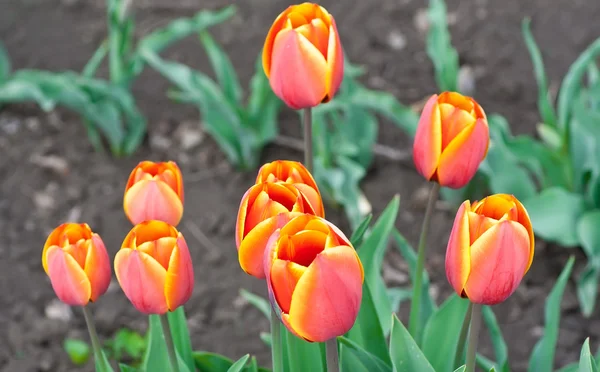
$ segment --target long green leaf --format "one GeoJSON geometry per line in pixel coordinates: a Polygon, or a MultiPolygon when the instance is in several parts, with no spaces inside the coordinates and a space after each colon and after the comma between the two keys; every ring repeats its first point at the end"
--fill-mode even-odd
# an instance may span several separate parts
{"type": "Polygon", "coordinates": [[[192,347],[191,340],[185,314],[184,307],[182,305],[174,311],[167,314],[168,319],[175,347],[177,351],[186,364],[190,371],[194,371],[194,362],[192,352],[192,347]]]}
{"type": "Polygon", "coordinates": [[[225,97],[228,99],[231,104],[237,106],[241,105],[241,101],[243,93],[236,71],[226,53],[217,43],[207,31],[203,31],[199,35],[200,40],[208,56],[213,69],[216,75],[217,81],[221,88],[225,97]]]}
{"type": "Polygon", "coordinates": [[[448,30],[446,6],[443,0],[430,0],[428,14],[430,26],[427,36],[426,49],[428,55],[434,65],[436,82],[440,91],[458,91],[458,75],[459,65],[458,54],[452,45],[449,30],[448,30]]]}
{"type": "Polygon", "coordinates": [[[497,322],[493,309],[489,306],[483,306],[482,310],[483,318],[489,333],[496,360],[495,365],[495,369],[499,372],[510,372],[508,360],[508,349],[505,341],[502,335],[501,330],[497,322]]]}
{"type": "Polygon", "coordinates": [[[579,367],[578,372],[598,372],[598,367],[591,353],[589,343],[589,336],[585,341],[582,347],[580,356],[579,367]]]}
{"type": "Polygon", "coordinates": [[[9,76],[11,71],[11,66],[10,59],[6,50],[1,42],[0,43],[0,83],[1,83],[8,79],[9,76]]]}
{"type": "Polygon", "coordinates": [[[142,370],[148,372],[163,372],[171,369],[164,339],[164,335],[160,321],[159,315],[149,315],[148,334],[148,345],[142,363],[142,370]]]}
{"type": "Polygon", "coordinates": [[[395,314],[393,314],[390,341],[390,355],[392,362],[394,372],[436,372],[414,340],[408,331],[400,321],[395,314]]]}
{"type": "Polygon", "coordinates": [[[362,221],[352,234],[350,240],[353,246],[359,246],[362,241],[365,234],[368,228],[373,216],[372,214],[368,214],[362,221]]]}
{"type": "Polygon", "coordinates": [[[372,354],[356,343],[349,339],[344,337],[338,337],[341,351],[340,363],[342,367],[342,372],[387,372],[391,371],[391,367],[384,362],[375,355],[372,354]]]}
{"type": "Polygon", "coordinates": [[[255,71],[250,83],[250,89],[246,111],[248,122],[247,126],[252,128],[255,133],[257,133],[261,144],[265,144],[271,141],[277,136],[278,130],[277,120],[279,112],[282,106],[282,102],[274,93],[264,72],[262,64],[262,54],[259,54],[255,63],[255,71]]]}
{"type": "Polygon", "coordinates": [[[262,297],[252,293],[244,289],[240,289],[240,295],[259,310],[268,320],[270,318],[271,306],[268,300],[262,297]]]}
{"type": "Polygon", "coordinates": [[[316,372],[325,372],[325,367],[323,361],[324,350],[321,348],[325,345],[321,343],[311,343],[300,339],[287,330],[284,331],[285,327],[282,326],[282,331],[283,341],[287,346],[288,361],[289,361],[287,372],[303,372],[307,371],[316,372]]]}
{"type": "Polygon", "coordinates": [[[241,372],[244,368],[250,356],[249,354],[246,354],[234,363],[227,371],[228,372],[241,372]]]}
{"type": "Polygon", "coordinates": [[[522,21],[522,33],[533,64],[533,68],[538,87],[538,108],[541,117],[544,123],[553,127],[556,127],[557,123],[556,113],[555,112],[550,98],[545,70],[541,53],[532,34],[530,25],[531,21],[528,17],[522,21]]]}
{"type": "Polygon", "coordinates": [[[528,372],[552,372],[554,361],[555,350],[558,337],[560,318],[560,305],[565,288],[573,267],[574,261],[574,257],[570,257],[546,300],[544,315],[545,321],[544,333],[542,337],[535,346],[530,358],[528,372]]]}

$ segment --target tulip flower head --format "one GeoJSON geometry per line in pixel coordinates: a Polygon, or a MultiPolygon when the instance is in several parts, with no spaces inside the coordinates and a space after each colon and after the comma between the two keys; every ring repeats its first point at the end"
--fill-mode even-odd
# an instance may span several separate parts
{"type": "Polygon", "coordinates": [[[255,183],[270,182],[275,182],[279,181],[292,184],[306,197],[315,211],[316,215],[324,217],[324,208],[322,198],[316,183],[312,175],[305,167],[302,163],[294,161],[282,160],[278,160],[263,165],[260,169],[255,183]]]}
{"type": "Polygon", "coordinates": [[[111,272],[109,258],[104,244],[99,235],[92,232],[88,224],[65,223],[54,229],[47,239],[43,249],[42,258],[42,263],[45,271],[51,280],[52,286],[58,298],[63,302],[72,306],[85,306],[90,301],[96,301],[98,297],[105,293],[110,283],[111,272]]]}
{"type": "Polygon", "coordinates": [[[297,336],[311,342],[323,342],[345,333],[351,329],[355,322],[361,304],[364,273],[360,259],[349,241],[339,229],[329,222],[317,216],[303,214],[294,218],[283,227],[277,230],[270,239],[265,256],[265,273],[271,302],[276,312],[288,329],[297,336]]]}
{"type": "Polygon", "coordinates": [[[534,254],[534,235],[530,219],[524,207],[514,196],[505,194],[495,194],[471,205],[470,201],[465,201],[458,210],[449,241],[446,256],[446,275],[456,293],[474,303],[490,305],[502,302],[514,292],[531,265],[534,254]]]}
{"type": "Polygon", "coordinates": [[[486,116],[483,110],[475,100],[455,92],[445,92],[439,95],[433,95],[427,102],[422,112],[418,125],[414,141],[413,152],[413,158],[417,171],[428,180],[439,182],[441,186],[453,188],[460,188],[466,185],[475,174],[480,164],[487,154],[489,143],[489,130],[486,116]]]}
{"type": "Polygon", "coordinates": [[[124,209],[127,216],[133,225],[150,220],[158,220],[166,222],[174,226],[178,226],[183,214],[184,193],[182,175],[178,166],[173,161],[156,163],[149,161],[143,161],[134,168],[130,175],[126,186],[124,198],[124,209]]]}
{"type": "Polygon", "coordinates": [[[267,242],[274,231],[284,225],[295,216],[302,213],[317,214],[305,195],[298,190],[293,184],[282,182],[263,182],[254,185],[246,192],[241,201],[236,224],[236,243],[240,265],[245,272],[258,278],[264,278],[263,257],[267,242]]]}
{"type": "Polygon", "coordinates": [[[128,234],[115,258],[114,265],[117,279],[126,296],[138,311],[147,314],[162,314],[174,310],[188,301],[191,296],[194,285],[194,276],[190,253],[182,234],[172,226],[162,221],[153,220],[143,222],[135,226],[128,234]]]}
{"type": "Polygon", "coordinates": [[[342,48],[334,18],[322,7],[317,4],[307,2],[289,7],[277,17],[270,29],[266,38],[263,50],[263,67],[274,93],[290,107],[294,109],[300,109],[314,107],[333,98],[339,87],[343,78],[344,60],[342,48]]]}

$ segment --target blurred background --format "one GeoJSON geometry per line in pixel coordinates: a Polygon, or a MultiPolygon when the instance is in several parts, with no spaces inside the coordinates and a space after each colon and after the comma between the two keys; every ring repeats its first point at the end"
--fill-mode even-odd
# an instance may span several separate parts
{"type": "MultiPolygon", "coordinates": [[[[91,363],[78,367],[70,361],[61,344],[68,338],[88,340],[80,309],[66,307],[57,300],[41,265],[41,251],[48,232],[64,221],[84,221],[100,234],[113,258],[130,227],[122,210],[123,190],[130,171],[140,160],[175,160],[183,169],[186,197],[184,218],[180,227],[192,251],[196,278],[195,293],[186,307],[194,348],[222,353],[235,359],[248,352],[256,355],[262,365],[270,365],[268,348],[259,339],[259,333],[268,330],[268,320],[238,295],[240,287],[264,295],[263,283],[243,273],[238,266],[233,232],[240,198],[256,177],[256,168],[241,173],[231,166],[213,139],[203,131],[196,107],[178,104],[166,97],[170,82],[149,67],[132,83],[133,96],[148,125],[148,135],[132,156],[116,158],[93,149],[80,116],[62,107],[46,113],[33,104],[0,105],[0,337],[0,371],[92,371],[91,363]]],[[[458,50],[463,82],[486,111],[505,115],[514,133],[532,133],[540,120],[536,106],[537,90],[530,59],[521,34],[521,20],[531,16],[532,31],[542,52],[551,90],[556,91],[571,62],[600,34],[600,2],[591,0],[448,0],[448,21],[453,43],[458,50]]],[[[429,28],[424,0],[319,1],[335,17],[348,60],[367,69],[360,81],[368,87],[392,93],[402,104],[418,108],[425,97],[437,92],[432,67],[425,51],[425,36],[429,28]]],[[[0,6],[0,39],[15,70],[81,71],[107,35],[106,4],[104,0],[3,0],[0,6]]],[[[198,11],[236,4],[237,12],[228,21],[211,28],[211,34],[229,55],[243,87],[247,87],[272,20],[291,3],[275,0],[217,1],[132,0],[128,8],[135,20],[136,39],[180,17],[190,17],[198,11]]],[[[525,371],[527,358],[540,335],[545,297],[571,252],[539,240],[533,265],[516,294],[495,310],[509,347],[512,370],[525,371]]],[[[377,156],[361,186],[376,217],[395,194],[401,194],[401,210],[396,227],[416,246],[426,200],[426,184],[407,160],[377,156]]],[[[581,315],[571,282],[565,293],[557,357],[557,367],[578,359],[581,342],[590,335],[594,345],[600,338],[599,309],[587,320],[581,315]]],[[[107,294],[92,306],[101,338],[110,339],[123,327],[143,334],[147,320],[130,305],[114,280],[107,294]]],[[[437,207],[447,213],[436,213],[431,233],[427,268],[432,278],[432,289],[440,301],[451,292],[444,273],[445,247],[455,211],[440,201],[437,207]]],[[[197,37],[191,35],[161,52],[161,56],[211,74],[209,61],[197,37]]],[[[410,139],[397,127],[382,119],[376,142],[397,151],[410,151],[410,139]]],[[[384,277],[392,285],[408,284],[407,266],[392,248],[384,267],[384,277]]],[[[261,157],[261,163],[277,159],[301,159],[303,153],[281,142],[267,146],[261,157]]],[[[298,116],[285,108],[278,117],[280,136],[301,139],[298,116]]],[[[327,207],[327,217],[349,234],[349,225],[342,210],[327,207]]],[[[97,77],[109,77],[106,62],[98,68],[97,77]]],[[[491,348],[482,335],[483,353],[491,348]]],[[[578,260],[576,271],[585,261],[578,260]]]]}

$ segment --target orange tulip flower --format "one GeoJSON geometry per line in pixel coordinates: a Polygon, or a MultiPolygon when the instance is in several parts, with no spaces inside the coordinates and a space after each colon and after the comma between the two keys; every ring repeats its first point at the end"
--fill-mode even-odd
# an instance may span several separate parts
{"type": "Polygon", "coordinates": [[[191,296],[194,285],[194,276],[190,253],[183,236],[176,228],[163,221],[152,220],[143,222],[135,226],[126,237],[114,261],[115,271],[118,281],[125,294],[137,310],[146,314],[162,314],[174,310],[188,301],[191,296]]]}
{"type": "Polygon", "coordinates": [[[322,199],[316,183],[310,172],[306,169],[302,163],[294,161],[282,160],[278,160],[263,165],[260,169],[256,181],[256,183],[281,181],[287,183],[293,184],[299,191],[305,195],[318,216],[324,217],[324,208],[322,199]]]}
{"type": "Polygon", "coordinates": [[[354,324],[361,304],[364,273],[360,259],[349,241],[339,229],[329,222],[317,216],[304,214],[294,218],[274,233],[269,242],[265,257],[265,272],[271,301],[274,309],[290,332],[310,342],[323,342],[348,332],[354,324]]]}
{"type": "Polygon", "coordinates": [[[44,269],[51,281],[52,286],[58,298],[63,302],[72,306],[85,306],[90,301],[95,302],[99,296],[105,293],[110,283],[111,272],[109,258],[104,244],[99,235],[92,232],[88,224],[65,223],[54,229],[47,239],[43,249],[42,262],[44,269]]]}
{"type": "Polygon", "coordinates": [[[124,198],[124,209],[127,216],[133,225],[150,220],[158,220],[166,222],[174,226],[178,226],[183,214],[184,193],[182,175],[178,166],[173,161],[156,163],[149,161],[143,161],[136,166],[130,175],[126,186],[124,198]]]}
{"type": "Polygon", "coordinates": [[[276,229],[281,227],[297,214],[306,213],[312,214],[316,213],[308,199],[294,185],[283,182],[264,182],[252,186],[245,194],[242,199],[238,214],[236,226],[236,243],[240,265],[245,272],[258,278],[264,278],[263,257],[268,239],[276,229]]]}
{"type": "Polygon", "coordinates": [[[418,125],[414,141],[413,152],[413,159],[418,172],[428,180],[436,181],[442,186],[453,188],[460,188],[466,185],[475,174],[480,164],[486,156],[489,144],[489,130],[486,116],[483,110],[475,100],[455,92],[445,92],[439,95],[433,95],[427,102],[422,112],[418,125]]]}
{"type": "Polygon", "coordinates": [[[446,256],[446,271],[448,279],[456,293],[474,303],[490,305],[502,302],[514,292],[531,265],[534,254],[534,235],[530,219],[524,207],[514,196],[505,194],[495,194],[471,205],[469,201],[465,201],[458,210],[449,241],[446,256]]]}
{"type": "Polygon", "coordinates": [[[290,6],[276,18],[267,35],[263,50],[263,67],[274,93],[290,107],[294,109],[310,108],[329,101],[336,93],[342,81],[344,72],[344,58],[341,44],[334,18],[322,7],[317,4],[307,2],[302,4],[290,6]]]}

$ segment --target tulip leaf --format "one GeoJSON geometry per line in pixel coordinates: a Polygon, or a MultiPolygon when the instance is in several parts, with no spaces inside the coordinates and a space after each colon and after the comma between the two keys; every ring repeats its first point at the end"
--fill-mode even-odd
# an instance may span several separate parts
{"type": "MultiPolygon", "coordinates": [[[[496,360],[493,367],[499,372],[510,372],[508,360],[508,348],[502,334],[493,310],[490,306],[483,306],[482,311],[483,319],[486,325],[490,337],[496,360]]],[[[485,369],[490,369],[490,367],[485,369]]]]}
{"type": "Polygon", "coordinates": [[[119,363],[119,368],[120,372],[138,372],[138,370],[134,367],[121,363],[119,363]]]}
{"type": "Polygon", "coordinates": [[[338,339],[340,347],[340,356],[341,372],[390,372],[391,369],[389,365],[376,356],[372,354],[350,339],[340,336],[338,339]]]}
{"type": "Polygon", "coordinates": [[[589,336],[585,341],[582,347],[580,356],[578,372],[598,372],[598,367],[596,362],[594,358],[591,353],[589,343],[589,336]]]}
{"type": "Polygon", "coordinates": [[[543,335],[534,348],[530,358],[528,372],[552,372],[554,361],[555,350],[558,337],[560,318],[560,306],[563,294],[572,270],[575,258],[571,255],[565,266],[546,300],[544,313],[545,325],[543,335]]]}
{"type": "Polygon", "coordinates": [[[399,196],[395,196],[382,213],[359,249],[358,253],[364,268],[365,284],[368,286],[371,293],[379,321],[385,334],[389,333],[390,325],[387,319],[391,310],[391,306],[386,291],[386,287],[380,274],[384,256],[392,230],[396,221],[400,202],[399,196]]]}
{"type": "Polygon", "coordinates": [[[262,64],[262,54],[260,54],[256,60],[255,65],[255,71],[250,83],[250,90],[248,100],[246,107],[246,112],[248,123],[248,127],[252,128],[258,135],[261,143],[266,144],[270,142],[277,136],[278,130],[278,124],[277,117],[282,106],[282,102],[274,93],[264,72],[262,64]]]}
{"type": "Polygon", "coordinates": [[[84,365],[89,359],[93,352],[87,342],[80,340],[67,338],[63,343],[63,347],[70,359],[72,363],[78,366],[84,365]]]}
{"type": "Polygon", "coordinates": [[[393,314],[390,341],[389,352],[394,370],[394,372],[412,372],[416,371],[423,372],[435,372],[435,370],[429,362],[408,331],[395,314],[393,314]]]}
{"type": "MultiPolygon", "coordinates": [[[[220,372],[229,371],[234,364],[234,361],[222,355],[214,353],[201,351],[194,351],[193,356],[196,368],[200,372],[220,372]]],[[[243,368],[239,371],[248,372],[268,372],[268,370],[262,368],[258,368],[256,364],[256,359],[252,357],[249,365],[242,365],[243,368]]]]}
{"type": "Polygon", "coordinates": [[[522,33],[533,64],[533,69],[538,87],[538,109],[544,124],[554,127],[557,125],[557,118],[551,100],[542,56],[540,51],[531,32],[530,19],[527,18],[522,21],[522,33]]]}
{"type": "Polygon", "coordinates": [[[194,371],[194,362],[192,354],[192,347],[191,340],[185,314],[184,307],[181,306],[174,311],[167,313],[168,320],[173,339],[174,345],[178,353],[185,362],[190,371],[194,371]]]}
{"type": "Polygon", "coordinates": [[[207,31],[202,31],[199,36],[201,42],[204,47],[216,76],[218,82],[222,90],[224,95],[232,105],[240,106],[242,98],[243,92],[235,70],[229,58],[223,49],[221,48],[207,31]]]}
{"type": "Polygon", "coordinates": [[[436,372],[454,371],[454,358],[448,357],[455,355],[458,346],[461,328],[469,305],[469,301],[461,298],[455,294],[452,294],[429,319],[423,333],[422,349],[424,354],[436,372]]]}
{"type": "Polygon", "coordinates": [[[350,239],[351,242],[354,247],[358,247],[362,242],[365,234],[366,233],[373,216],[372,214],[368,214],[362,221],[355,230],[352,235],[350,239]]]}
{"type": "Polygon", "coordinates": [[[8,79],[9,76],[11,71],[11,64],[10,59],[6,50],[2,43],[0,41],[0,83],[1,83],[8,79]]]}
{"type": "Polygon", "coordinates": [[[430,0],[429,4],[428,16],[430,24],[426,44],[426,50],[429,57],[434,65],[436,83],[440,91],[458,91],[458,78],[459,64],[458,53],[451,43],[451,37],[448,29],[446,3],[442,0],[430,0]]]}
{"type": "Polygon", "coordinates": [[[229,368],[226,372],[241,372],[244,368],[250,356],[249,354],[246,354],[234,363],[229,368]]]}
{"type": "MultiPolygon", "coordinates": [[[[162,372],[171,370],[171,367],[167,351],[164,334],[159,315],[149,315],[148,338],[148,345],[142,363],[142,370],[146,372],[162,372]]],[[[191,371],[181,357],[178,352],[176,352],[179,366],[181,372],[186,372],[191,371]]]]}
{"type": "Polygon", "coordinates": [[[458,367],[458,368],[453,371],[455,372],[465,372],[466,368],[466,365],[462,365],[464,366],[458,367]]]}
{"type": "Polygon", "coordinates": [[[377,315],[370,288],[365,282],[363,286],[362,300],[357,319],[354,325],[347,335],[347,338],[364,348],[370,353],[376,356],[387,364],[391,363],[386,340],[386,336],[377,315]]]}
{"type": "MultiPolygon", "coordinates": [[[[418,328],[423,331],[430,317],[436,310],[437,306],[430,293],[430,280],[426,270],[424,268],[423,272],[422,289],[420,309],[421,313],[421,324],[418,328]]],[[[411,280],[414,284],[414,278],[416,269],[417,257],[417,253],[411,245],[397,229],[394,229],[393,236],[397,247],[401,255],[408,264],[411,280]]],[[[412,289],[411,292],[411,298],[412,296],[412,289]]]]}
{"type": "Polygon", "coordinates": [[[579,240],[577,234],[576,224],[584,209],[584,202],[582,196],[578,194],[571,193],[562,188],[555,187],[544,190],[535,196],[524,201],[525,206],[531,219],[535,233],[546,240],[556,242],[564,246],[575,246],[579,244],[579,240]]]}
{"type": "Polygon", "coordinates": [[[409,288],[397,288],[393,287],[387,289],[388,297],[390,300],[392,312],[396,313],[399,312],[401,303],[408,300],[412,297],[412,290],[409,288]]]}
{"type": "Polygon", "coordinates": [[[600,233],[597,228],[600,223],[600,210],[593,210],[584,214],[578,222],[577,229],[579,240],[583,249],[588,259],[588,264],[578,277],[577,284],[577,294],[583,314],[588,317],[592,314],[596,301],[598,289],[598,282],[600,278],[600,233]]]}
{"type": "Polygon", "coordinates": [[[282,324],[282,329],[283,343],[287,343],[287,350],[289,363],[286,371],[293,372],[304,372],[308,371],[315,372],[325,372],[324,359],[325,352],[323,343],[313,343],[300,339],[287,330],[284,331],[285,328],[282,324]]]}
{"type": "Polygon", "coordinates": [[[252,293],[244,289],[240,289],[239,294],[251,304],[257,308],[267,319],[270,319],[271,306],[268,300],[258,295],[252,293]]]}

